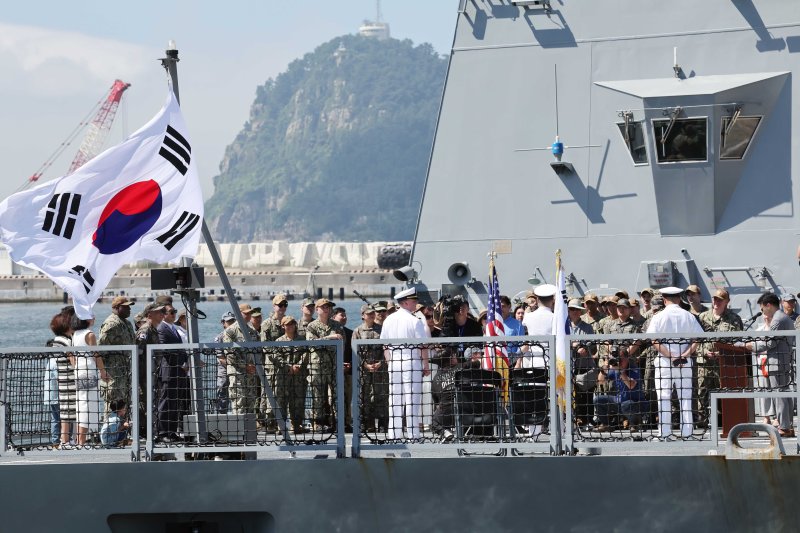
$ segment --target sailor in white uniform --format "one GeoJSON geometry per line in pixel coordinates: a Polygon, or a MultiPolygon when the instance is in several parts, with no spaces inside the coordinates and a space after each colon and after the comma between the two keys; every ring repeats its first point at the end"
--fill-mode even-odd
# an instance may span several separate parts
{"type": "MultiPolygon", "coordinates": [[[[553,284],[544,284],[536,287],[533,292],[538,299],[538,306],[536,310],[524,316],[523,323],[528,331],[528,335],[535,336],[543,335],[552,336],[553,330],[555,297],[559,289],[553,284]]],[[[517,366],[525,368],[547,368],[547,357],[543,349],[539,346],[533,345],[517,362],[517,366]]],[[[542,426],[537,424],[527,426],[529,436],[536,437],[542,432],[542,426]]]]}
{"type": "MultiPolygon", "coordinates": [[[[654,362],[656,393],[659,405],[659,415],[660,437],[665,438],[671,434],[671,397],[673,386],[675,386],[680,405],[681,425],[681,436],[685,438],[692,435],[693,422],[692,403],[692,356],[696,350],[698,344],[688,339],[682,342],[653,342],[659,353],[654,362]]],[[[660,290],[666,304],[665,309],[653,317],[646,333],[680,334],[690,339],[695,334],[704,332],[694,315],[679,306],[682,289],[675,287],[667,287],[660,290]]]]}
{"type": "MultiPolygon", "coordinates": [[[[536,287],[533,293],[538,297],[539,304],[536,310],[525,315],[523,319],[523,324],[527,327],[528,335],[533,336],[545,335],[549,336],[553,334],[554,308],[555,296],[558,291],[557,286],[550,284],[544,284],[536,287]]],[[[546,363],[543,350],[537,346],[533,346],[528,354],[518,360],[518,366],[526,368],[546,368],[546,363]]]]}
{"type": "MultiPolygon", "coordinates": [[[[404,438],[403,427],[404,408],[408,439],[420,439],[421,401],[423,377],[430,374],[427,349],[385,346],[384,353],[389,369],[390,392],[389,397],[390,411],[388,439],[400,439],[404,438]]],[[[423,321],[414,315],[417,299],[416,288],[411,288],[398,293],[395,297],[400,309],[387,317],[382,326],[381,339],[421,339],[428,338],[423,321]]]]}

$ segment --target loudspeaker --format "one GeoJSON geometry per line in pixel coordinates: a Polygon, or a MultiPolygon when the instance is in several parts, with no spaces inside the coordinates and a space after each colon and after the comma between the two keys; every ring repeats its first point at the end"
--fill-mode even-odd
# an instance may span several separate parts
{"type": "Polygon", "coordinates": [[[449,281],[456,285],[466,285],[471,278],[471,272],[467,262],[457,262],[450,266],[447,273],[449,281]]]}
{"type": "Polygon", "coordinates": [[[405,282],[412,281],[416,278],[417,274],[414,269],[410,266],[404,266],[400,268],[393,271],[394,277],[400,281],[405,282]]]}

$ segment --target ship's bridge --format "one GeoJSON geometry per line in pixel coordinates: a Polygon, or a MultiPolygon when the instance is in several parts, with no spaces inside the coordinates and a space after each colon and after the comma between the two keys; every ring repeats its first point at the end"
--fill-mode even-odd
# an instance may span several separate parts
{"type": "Polygon", "coordinates": [[[789,72],[764,73],[645,79],[594,82],[597,86],[610,89],[597,95],[602,107],[608,110],[608,128],[618,130],[614,136],[630,153],[631,164],[648,168],[652,174],[661,235],[712,235],[723,229],[723,216],[742,175],[747,170],[788,176],[790,172],[789,127],[790,101],[787,82],[789,72]]]}

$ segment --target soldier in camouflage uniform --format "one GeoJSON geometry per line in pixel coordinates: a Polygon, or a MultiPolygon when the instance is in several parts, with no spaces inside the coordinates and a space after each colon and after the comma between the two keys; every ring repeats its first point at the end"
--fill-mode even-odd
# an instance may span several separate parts
{"type": "MultiPolygon", "coordinates": [[[[275,386],[276,400],[284,416],[288,413],[294,433],[301,433],[305,431],[303,425],[309,361],[309,352],[301,347],[288,347],[271,350],[268,356],[275,370],[275,386]]],[[[278,325],[285,332],[274,340],[278,342],[289,342],[301,340],[297,334],[297,320],[291,316],[283,316],[278,325]]]]}
{"type": "MultiPolygon", "coordinates": [[[[708,427],[709,407],[709,391],[720,388],[720,371],[718,355],[713,349],[713,343],[700,343],[696,357],[698,373],[697,410],[699,416],[698,427],[708,427]]],[[[728,308],[730,298],[728,292],[723,289],[718,289],[712,297],[712,309],[704,312],[699,315],[700,324],[705,332],[718,332],[743,331],[743,320],[734,312],[728,308]]]]}
{"type": "MultiPolygon", "coordinates": [[[[335,370],[336,349],[332,347],[317,347],[312,349],[310,359],[310,364],[312,399],[312,421],[315,430],[326,431],[333,425],[335,415],[331,399],[336,398],[335,387],[335,370]]],[[[323,297],[315,302],[318,319],[310,323],[306,329],[306,340],[343,340],[343,332],[341,326],[331,319],[333,303],[323,297]]]]}
{"type": "MultiPolygon", "coordinates": [[[[229,396],[232,414],[239,414],[256,413],[258,401],[258,378],[256,374],[256,367],[254,358],[258,355],[252,351],[241,349],[233,349],[226,352],[227,372],[229,383],[229,396]]],[[[237,322],[224,330],[223,343],[237,343],[246,342],[245,336],[237,322]]],[[[258,338],[258,334],[249,324],[253,308],[248,304],[240,304],[240,310],[249,329],[250,338],[254,341],[258,338]]]]}
{"type": "MultiPolygon", "coordinates": [[[[262,342],[274,342],[285,334],[285,330],[281,323],[288,306],[288,301],[286,295],[282,294],[278,294],[272,299],[273,307],[273,312],[267,320],[262,323],[260,333],[262,342]]],[[[271,407],[267,398],[266,392],[262,391],[260,403],[261,411],[264,415],[267,431],[277,430],[277,424],[271,407]]],[[[272,349],[265,349],[264,366],[266,377],[273,391],[275,391],[276,385],[276,370],[272,362],[272,349]]],[[[286,413],[284,409],[282,413],[284,417],[286,413]]]]}
{"type": "MultiPolygon", "coordinates": [[[[636,334],[642,332],[641,327],[633,320],[631,311],[633,306],[628,299],[620,298],[617,303],[617,311],[618,319],[610,323],[608,329],[608,333],[612,335],[619,335],[636,334]]],[[[612,345],[610,355],[620,358],[626,357],[635,357],[638,353],[642,342],[629,340],[622,340],[612,345]]],[[[637,367],[639,367],[637,360],[637,367]]]]}
{"type": "Polygon", "coordinates": [[[650,288],[648,287],[639,292],[642,302],[642,308],[641,313],[644,319],[646,320],[654,314],[652,308],[651,302],[653,297],[655,296],[655,292],[650,288]]]}
{"type": "MultiPolygon", "coordinates": [[[[140,430],[143,435],[146,430],[145,424],[149,421],[155,421],[154,413],[146,413],[147,369],[146,371],[147,359],[147,345],[160,345],[160,341],[157,329],[158,325],[163,321],[165,306],[153,303],[145,307],[142,313],[145,320],[136,333],[136,341],[138,356],[140,403],[139,407],[140,411],[140,430]]],[[[154,373],[153,378],[153,383],[155,384],[155,373],[158,369],[158,365],[154,363],[152,367],[154,373]]],[[[168,440],[174,436],[165,436],[168,440]]],[[[157,353],[153,353],[154,357],[158,357],[157,353]]]]}
{"type": "MultiPolygon", "coordinates": [[[[364,423],[361,429],[365,432],[376,432],[375,421],[378,420],[378,430],[384,431],[388,430],[389,402],[389,374],[383,351],[383,347],[378,345],[362,346],[359,357],[361,367],[360,371],[362,416],[364,423]]],[[[369,304],[361,307],[361,314],[363,321],[353,332],[353,339],[380,339],[381,327],[375,322],[376,312],[369,304]]]]}
{"type": "Polygon", "coordinates": [[[584,298],[584,304],[587,310],[581,317],[582,322],[588,324],[593,330],[595,334],[599,332],[599,322],[605,315],[599,310],[599,301],[596,295],[589,293],[584,298]]]}
{"type": "Polygon", "coordinates": [[[300,307],[301,315],[300,319],[298,321],[298,337],[302,340],[306,340],[306,329],[310,323],[314,321],[314,300],[310,298],[305,298],[302,302],[300,307]]]}
{"type": "MultiPolygon", "coordinates": [[[[104,387],[101,381],[101,392],[105,405],[105,417],[110,413],[110,403],[115,400],[124,400],[127,406],[131,404],[131,355],[127,352],[102,352],[106,373],[109,375],[104,387]]],[[[101,325],[97,344],[105,346],[113,345],[118,346],[136,344],[136,332],[132,324],[126,319],[130,316],[131,306],[135,304],[122,295],[112,299],[112,313],[101,325]]]]}
{"type": "MultiPolygon", "coordinates": [[[[639,300],[634,298],[629,300],[631,309],[631,320],[638,326],[641,331],[646,319],[641,313],[640,303],[639,300]]],[[[643,368],[642,366],[638,368],[643,368]]]]}
{"type": "Polygon", "coordinates": [[[699,319],[699,315],[709,310],[707,307],[703,305],[701,300],[702,294],[700,287],[696,285],[690,285],[685,290],[686,299],[690,306],[689,310],[695,317],[699,319]]]}

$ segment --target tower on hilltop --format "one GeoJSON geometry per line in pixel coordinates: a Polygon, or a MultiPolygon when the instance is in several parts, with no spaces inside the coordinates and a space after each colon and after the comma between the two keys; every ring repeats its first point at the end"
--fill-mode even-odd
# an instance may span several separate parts
{"type": "Polygon", "coordinates": [[[376,20],[374,21],[364,20],[363,24],[359,27],[359,34],[365,37],[375,38],[381,40],[385,40],[390,38],[390,25],[382,20],[381,5],[381,0],[376,0],[376,20]]]}

